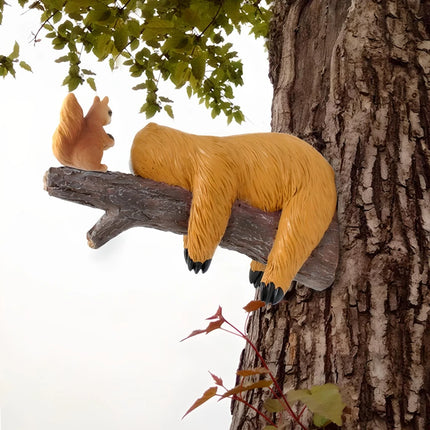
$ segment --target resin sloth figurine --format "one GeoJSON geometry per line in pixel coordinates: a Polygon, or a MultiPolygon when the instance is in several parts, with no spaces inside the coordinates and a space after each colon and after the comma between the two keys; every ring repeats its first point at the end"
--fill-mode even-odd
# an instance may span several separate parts
{"type": "Polygon", "coordinates": [[[114,142],[113,137],[105,132],[103,127],[111,122],[112,112],[108,105],[108,97],[104,97],[103,100],[96,96],[92,105],[85,117],[83,115],[83,111],[74,94],[69,93],[64,100],[60,112],[60,123],[53,136],[53,152],[58,161],[63,165],[86,170],[107,171],[107,166],[101,163],[103,151],[113,146],[114,142]]]}
{"type": "Polygon", "coordinates": [[[278,133],[260,133],[221,137],[192,135],[170,128],[150,123],[135,136],[131,151],[131,168],[135,174],[160,182],[182,187],[192,192],[192,200],[187,234],[184,238],[184,254],[189,270],[205,272],[208,268],[216,248],[223,236],[229,220],[233,203],[237,199],[243,200],[253,206],[265,211],[282,211],[274,243],[265,265],[255,261],[251,263],[250,282],[259,288],[259,298],[267,303],[275,304],[282,300],[296,274],[322,238],[332,219],[336,208],[336,193],[333,170],[320,153],[307,143],[294,136],[278,133]]]}

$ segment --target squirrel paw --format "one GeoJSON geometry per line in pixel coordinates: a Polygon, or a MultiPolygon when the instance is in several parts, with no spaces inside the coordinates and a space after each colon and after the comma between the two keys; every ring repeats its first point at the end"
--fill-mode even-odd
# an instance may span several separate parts
{"type": "Polygon", "coordinates": [[[263,271],[254,271],[251,269],[250,268],[249,275],[249,282],[254,285],[255,288],[259,287],[262,277],[264,273],[263,271]]]}
{"type": "Polygon", "coordinates": [[[188,249],[184,248],[184,256],[189,270],[192,271],[192,270],[197,274],[201,269],[202,273],[205,273],[208,269],[212,260],[210,259],[202,263],[200,262],[194,262],[190,257],[188,253],[188,249]]]}
{"type": "Polygon", "coordinates": [[[284,292],[281,287],[276,287],[274,283],[270,281],[267,285],[263,282],[261,282],[258,287],[258,298],[263,301],[267,304],[276,304],[280,302],[284,297],[284,292]]]}

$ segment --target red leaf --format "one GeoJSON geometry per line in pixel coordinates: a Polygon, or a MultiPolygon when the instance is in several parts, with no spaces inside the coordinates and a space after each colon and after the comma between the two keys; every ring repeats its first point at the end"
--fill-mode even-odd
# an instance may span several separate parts
{"type": "Polygon", "coordinates": [[[217,391],[217,387],[212,387],[205,391],[205,392],[202,397],[201,397],[194,402],[194,403],[183,416],[182,419],[192,411],[198,407],[200,406],[211,398],[216,395],[217,391]]]}
{"type": "Polygon", "coordinates": [[[207,318],[207,320],[211,320],[220,319],[224,320],[224,318],[222,314],[222,309],[220,305],[216,313],[211,317],[207,318]]]}
{"type": "Polygon", "coordinates": [[[220,320],[218,321],[214,321],[210,323],[206,329],[206,332],[207,334],[214,330],[219,329],[222,325],[224,322],[224,320],[220,320]]]}
{"type": "Polygon", "coordinates": [[[223,380],[215,375],[213,373],[209,372],[212,377],[214,380],[216,384],[217,385],[223,387],[223,380]]]}
{"type": "Polygon", "coordinates": [[[270,387],[274,383],[270,380],[261,380],[257,382],[249,385],[243,386],[245,385],[239,385],[230,390],[226,391],[220,398],[219,400],[230,396],[233,395],[239,394],[239,393],[251,390],[258,388],[263,388],[270,387]]]}
{"type": "Polygon", "coordinates": [[[206,330],[194,330],[190,335],[180,341],[181,342],[190,338],[199,334],[206,333],[206,330]]]}
{"type": "Polygon", "coordinates": [[[185,338],[181,340],[181,342],[190,338],[197,335],[204,333],[208,334],[210,332],[220,328],[225,321],[226,320],[223,319],[219,320],[210,322],[206,329],[194,330],[190,335],[185,338]]]}
{"type": "Polygon", "coordinates": [[[269,373],[269,370],[263,367],[258,367],[260,368],[249,369],[239,370],[235,373],[240,376],[245,377],[253,375],[261,374],[265,374],[269,373]]]}
{"type": "Polygon", "coordinates": [[[247,313],[249,313],[255,311],[266,305],[266,304],[264,301],[256,300],[250,302],[243,308],[247,313]]]}

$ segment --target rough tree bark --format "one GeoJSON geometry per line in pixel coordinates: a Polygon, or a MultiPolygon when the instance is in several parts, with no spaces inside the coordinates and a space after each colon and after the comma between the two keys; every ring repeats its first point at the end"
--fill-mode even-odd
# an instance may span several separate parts
{"type": "MultiPolygon", "coordinates": [[[[336,171],[338,194],[338,211],[341,239],[341,257],[334,286],[323,292],[313,292],[303,287],[286,303],[256,312],[249,323],[250,336],[271,365],[285,391],[330,382],[337,384],[348,407],[343,429],[383,429],[422,430],[430,428],[430,302],[429,277],[430,191],[430,2],[422,0],[277,0],[274,5],[274,14],[269,42],[270,74],[274,87],[272,130],[296,134],[313,144],[326,156],[336,171]]],[[[264,424],[253,411],[236,402],[232,404],[233,418],[231,430],[263,429],[264,424]]],[[[241,359],[240,368],[254,367],[258,362],[251,350],[246,347],[241,359]]],[[[262,408],[264,393],[252,392],[247,398],[255,407],[262,408]]]]}

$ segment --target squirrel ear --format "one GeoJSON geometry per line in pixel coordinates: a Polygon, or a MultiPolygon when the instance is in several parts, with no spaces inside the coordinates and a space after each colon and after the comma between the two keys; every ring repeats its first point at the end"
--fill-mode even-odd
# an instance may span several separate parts
{"type": "Polygon", "coordinates": [[[97,96],[95,96],[94,101],[95,102],[100,102],[100,98],[97,96]]]}
{"type": "Polygon", "coordinates": [[[102,103],[108,104],[109,100],[110,99],[106,96],[105,96],[102,101],[102,103]]]}

